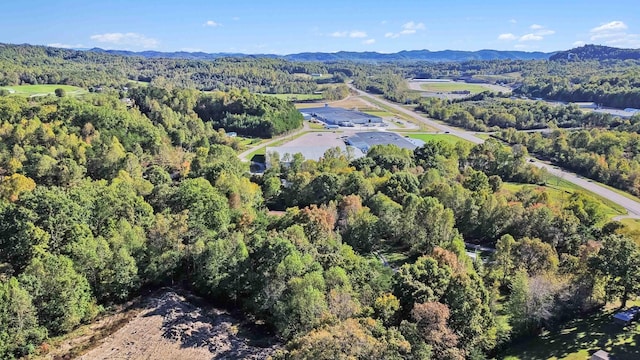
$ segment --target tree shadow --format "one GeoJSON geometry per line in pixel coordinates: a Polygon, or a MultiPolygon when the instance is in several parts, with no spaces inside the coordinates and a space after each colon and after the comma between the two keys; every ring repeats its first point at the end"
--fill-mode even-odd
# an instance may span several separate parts
{"type": "Polygon", "coordinates": [[[499,358],[506,358],[512,356],[522,360],[545,359],[553,357],[562,358],[580,352],[590,355],[600,349],[607,351],[616,359],[624,360],[629,359],[640,359],[640,349],[637,345],[640,340],[640,325],[634,323],[626,327],[613,322],[612,317],[613,312],[601,312],[588,317],[571,321],[558,330],[545,332],[535,338],[525,339],[509,347],[499,358]]]}

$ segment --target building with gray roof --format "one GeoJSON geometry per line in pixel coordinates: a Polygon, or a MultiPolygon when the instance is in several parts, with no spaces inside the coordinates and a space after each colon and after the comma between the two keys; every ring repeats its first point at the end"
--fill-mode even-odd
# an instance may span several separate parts
{"type": "Polygon", "coordinates": [[[359,132],[347,138],[346,143],[351,146],[358,148],[365,154],[373,145],[387,145],[392,144],[405,149],[413,150],[425,144],[421,140],[405,138],[396,133],[383,131],[377,131],[373,132],[359,132]]]}
{"type": "Polygon", "coordinates": [[[318,120],[330,125],[336,125],[349,127],[357,125],[379,125],[383,124],[382,118],[362,112],[358,111],[332,107],[326,105],[325,107],[309,108],[303,109],[303,113],[311,115],[318,120]]]}

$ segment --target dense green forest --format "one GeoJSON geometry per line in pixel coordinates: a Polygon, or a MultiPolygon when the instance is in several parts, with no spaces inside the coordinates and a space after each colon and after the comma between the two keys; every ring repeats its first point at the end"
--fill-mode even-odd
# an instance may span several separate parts
{"type": "Polygon", "coordinates": [[[318,83],[310,77],[297,76],[296,74],[327,73],[331,71],[337,75],[336,80],[340,82],[340,69],[326,67],[319,63],[295,63],[283,60],[263,58],[222,58],[211,61],[175,59],[147,59],[140,57],[119,56],[96,52],[71,50],[37,46],[0,44],[0,86],[28,84],[63,84],[74,85],[90,89],[106,87],[122,87],[133,81],[140,81],[163,87],[173,87],[228,91],[234,88],[246,88],[252,92],[263,93],[312,93],[318,89],[318,83]]]}
{"type": "Polygon", "coordinates": [[[461,100],[449,101],[436,98],[425,98],[420,100],[416,109],[425,113],[435,119],[441,120],[456,126],[475,131],[497,131],[510,128],[521,130],[542,129],[551,127],[570,128],[582,127],[589,128],[619,128],[628,131],[637,131],[638,115],[628,119],[622,119],[609,114],[597,112],[584,112],[575,104],[566,105],[518,99],[510,99],[487,93],[481,93],[470,98],[461,100]]]}
{"type": "Polygon", "coordinates": [[[620,222],[610,222],[601,202],[583,193],[552,195],[545,186],[549,174],[525,161],[530,151],[570,169],[640,195],[638,117],[626,120],[581,112],[573,106],[551,106],[485,94],[463,101],[419,100],[404,84],[407,77],[469,77],[522,86],[522,93],[532,95],[538,83],[553,84],[552,76],[578,90],[608,78],[603,95],[635,101],[636,61],[510,61],[380,64],[348,63],[297,63],[276,59],[218,59],[213,61],[141,58],[31,46],[0,45],[0,84],[74,84],[94,90],[80,97],[0,95],[0,358],[16,358],[42,351],[42,344],[151,289],[167,285],[187,289],[263,323],[283,344],[276,357],[282,359],[382,358],[387,359],[484,359],[524,338],[555,327],[611,301],[625,302],[640,293],[640,248],[620,222]],[[322,82],[299,74],[326,73],[340,83],[351,77],[355,85],[401,103],[414,102],[430,115],[472,129],[506,128],[499,136],[513,146],[491,139],[480,145],[431,141],[413,152],[392,146],[373,146],[364,158],[352,159],[336,148],[328,150],[319,162],[295,155],[284,166],[275,155],[263,176],[249,176],[248,166],[237,159],[242,140],[226,136],[226,131],[266,138],[301,127],[302,119],[291,103],[254,93],[313,93],[322,82]],[[555,126],[594,128],[574,132],[554,131],[547,137],[515,130],[555,126]],[[495,252],[472,259],[465,250],[465,242],[495,248],[495,252]],[[380,254],[394,254],[390,263],[380,254]]]}
{"type": "Polygon", "coordinates": [[[202,120],[197,114],[202,100],[209,106],[239,106],[250,117],[257,99],[240,92],[204,96],[193,90],[166,90],[149,87],[129,90],[136,105],[129,107],[115,94],[90,94],[79,99],[51,97],[28,99],[12,96],[0,97],[0,265],[0,358],[12,358],[36,352],[47,337],[63,334],[91,320],[108,307],[138,295],[143,288],[177,284],[264,321],[286,345],[277,356],[286,359],[351,357],[397,359],[482,359],[523,335],[535,333],[609,300],[636,293],[638,250],[636,243],[618,234],[620,224],[608,223],[599,203],[585,194],[576,193],[566,201],[553,201],[544,190],[505,190],[503,180],[542,183],[547,175],[525,162],[526,149],[521,146],[507,147],[494,140],[477,146],[431,142],[411,153],[393,146],[376,146],[363,158],[352,160],[335,148],[317,162],[296,156],[290,166],[281,166],[277,158],[263,177],[251,179],[233,149],[239,145],[214,129],[215,118],[202,120]],[[464,240],[497,246],[491,262],[474,261],[465,254],[464,240]],[[378,250],[404,253],[404,261],[387,266],[375,255],[378,250]],[[625,253],[625,262],[612,269],[609,260],[625,253]],[[270,215],[268,209],[286,209],[283,215],[270,215]]]}

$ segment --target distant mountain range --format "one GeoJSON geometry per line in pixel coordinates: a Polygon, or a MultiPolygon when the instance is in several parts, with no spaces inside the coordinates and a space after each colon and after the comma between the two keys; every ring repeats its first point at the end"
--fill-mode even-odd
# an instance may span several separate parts
{"type": "MultiPolygon", "coordinates": [[[[283,59],[291,61],[322,62],[352,61],[373,63],[378,62],[414,62],[418,61],[437,62],[460,62],[476,60],[546,60],[559,61],[566,60],[570,61],[603,60],[613,59],[622,60],[633,59],[640,60],[640,49],[625,49],[596,45],[587,45],[565,51],[551,52],[534,52],[499,50],[460,51],[456,50],[431,51],[427,50],[406,50],[394,53],[360,52],[343,51],[330,53],[322,52],[308,52],[284,55],[266,54],[220,53],[190,52],[172,52],[144,51],[138,52],[123,50],[107,50],[99,48],[83,49],[73,49],[73,50],[134,57],[179,59],[196,60],[213,60],[221,58],[264,58],[283,59]]],[[[22,44],[13,46],[31,46],[47,48],[42,46],[22,44]]]]}
{"type": "Polygon", "coordinates": [[[121,50],[106,50],[98,48],[92,48],[84,51],[99,52],[127,56],[140,56],[148,58],[167,58],[205,60],[209,60],[228,57],[278,58],[293,61],[316,61],[323,62],[346,61],[369,62],[391,62],[404,61],[408,62],[419,61],[444,62],[460,62],[474,60],[534,60],[547,59],[555,53],[490,50],[468,51],[447,50],[441,51],[418,50],[402,51],[395,53],[359,52],[342,51],[333,53],[315,52],[309,52],[285,55],[263,54],[221,53],[187,52],[169,52],[147,51],[137,52],[121,50]]]}
{"type": "Polygon", "coordinates": [[[564,51],[556,52],[555,54],[551,55],[549,59],[553,61],[564,60],[572,61],[601,60],[618,59],[616,60],[640,59],[640,49],[624,49],[604,46],[596,45],[586,45],[584,46],[564,51]]]}

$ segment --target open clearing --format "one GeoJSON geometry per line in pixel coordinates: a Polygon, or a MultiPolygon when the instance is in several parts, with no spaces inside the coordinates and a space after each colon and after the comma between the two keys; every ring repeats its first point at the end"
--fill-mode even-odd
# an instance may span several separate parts
{"type": "Polygon", "coordinates": [[[290,101],[303,101],[318,100],[322,100],[324,95],[320,94],[299,94],[287,93],[285,94],[261,94],[261,95],[279,98],[280,99],[290,101]]]}
{"type": "Polygon", "coordinates": [[[609,200],[602,197],[594,193],[587,191],[568,181],[551,175],[545,186],[530,184],[524,184],[505,182],[502,188],[514,193],[522,189],[531,189],[537,191],[546,191],[548,194],[551,201],[557,205],[562,207],[564,205],[569,203],[569,199],[574,192],[581,192],[590,197],[601,204],[604,212],[609,220],[616,216],[624,215],[627,213],[625,209],[609,200]]]}
{"type": "Polygon", "coordinates": [[[46,85],[26,85],[12,86],[0,87],[0,89],[4,89],[9,90],[12,94],[24,96],[40,96],[53,95],[56,89],[60,88],[65,90],[67,96],[73,96],[82,94],[88,92],[81,88],[74,86],[66,85],[48,84],[46,85]]]}
{"type": "Polygon", "coordinates": [[[408,137],[421,140],[426,142],[429,141],[443,141],[448,143],[455,144],[459,142],[463,142],[467,140],[465,140],[456,136],[448,134],[432,134],[423,133],[425,134],[415,133],[402,134],[408,136],[408,137]]]}
{"type": "Polygon", "coordinates": [[[193,301],[200,302],[198,298],[192,297],[188,300],[174,291],[166,289],[140,303],[136,310],[129,310],[130,316],[122,318],[122,312],[103,319],[85,327],[93,327],[80,336],[70,338],[56,345],[52,345],[49,353],[40,358],[45,359],[59,359],[76,358],[88,360],[103,359],[265,359],[274,353],[280,345],[270,337],[250,331],[245,325],[224,311],[206,306],[196,306],[193,301]],[[109,323],[115,319],[124,323],[114,329],[115,332],[96,339],[99,326],[115,328],[109,323]]]}
{"type": "MultiPolygon", "coordinates": [[[[536,359],[571,360],[585,360],[599,349],[609,352],[613,359],[624,360],[640,359],[640,324],[636,322],[626,327],[613,323],[611,316],[616,310],[606,310],[584,318],[571,321],[560,329],[553,331],[546,331],[540,336],[532,338],[513,345],[496,358],[506,360],[532,360],[536,359]]],[[[629,302],[629,306],[638,304],[629,302]]]]}
{"type": "Polygon", "coordinates": [[[428,83],[421,83],[420,88],[425,91],[434,92],[443,92],[462,91],[467,90],[471,92],[471,94],[475,94],[492,89],[482,84],[478,84],[455,82],[435,82],[431,83],[427,82],[428,83]]]}
{"type": "Polygon", "coordinates": [[[482,83],[470,83],[455,81],[424,81],[415,80],[411,81],[408,81],[409,88],[414,91],[419,92],[422,96],[433,97],[437,97],[451,99],[456,99],[463,98],[486,91],[510,93],[512,91],[511,88],[499,85],[482,83]],[[468,90],[471,94],[454,94],[453,91],[464,91],[468,90]]]}

